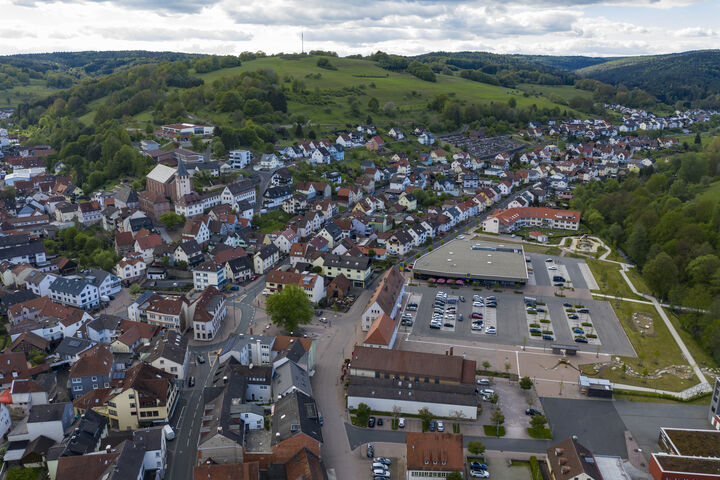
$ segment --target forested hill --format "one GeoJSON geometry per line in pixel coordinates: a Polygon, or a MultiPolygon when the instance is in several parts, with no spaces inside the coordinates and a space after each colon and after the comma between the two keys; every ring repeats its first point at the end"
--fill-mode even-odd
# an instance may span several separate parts
{"type": "Polygon", "coordinates": [[[715,108],[720,107],[720,50],[705,50],[675,54],[652,56],[628,57],[608,61],[576,70],[578,75],[614,85],[622,84],[629,88],[639,88],[648,92],[664,103],[682,108],[694,106],[715,108]]]}
{"type": "Polygon", "coordinates": [[[48,96],[58,89],[68,88],[87,78],[95,78],[115,73],[134,66],[184,60],[194,61],[207,56],[203,55],[169,52],[126,51],[87,51],[83,52],[64,52],[0,56],[0,107],[15,106],[23,102],[29,102],[48,96]]]}

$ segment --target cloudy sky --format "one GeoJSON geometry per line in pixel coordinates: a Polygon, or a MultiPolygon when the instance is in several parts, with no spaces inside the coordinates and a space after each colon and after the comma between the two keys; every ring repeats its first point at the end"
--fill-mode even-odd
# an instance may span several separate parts
{"type": "Polygon", "coordinates": [[[402,54],[414,54],[435,51],[481,50],[502,53],[568,54],[606,56],[663,53],[718,47],[720,8],[719,0],[445,0],[207,0],[203,2],[188,0],[0,0],[0,54],[58,51],[142,49],[148,50],[227,54],[261,50],[270,53],[300,51],[300,33],[304,31],[305,49],[334,50],[341,54],[367,54],[379,50],[402,54]]]}

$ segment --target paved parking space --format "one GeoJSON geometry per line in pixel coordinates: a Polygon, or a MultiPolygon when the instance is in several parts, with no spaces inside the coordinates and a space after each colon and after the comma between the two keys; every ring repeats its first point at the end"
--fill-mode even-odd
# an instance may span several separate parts
{"type": "Polygon", "coordinates": [[[529,466],[524,465],[518,466],[510,466],[508,463],[508,459],[504,456],[498,456],[491,454],[486,454],[485,460],[488,467],[488,470],[491,475],[490,478],[495,478],[505,480],[529,480],[532,478],[529,466]]]}
{"type": "MultiPolygon", "coordinates": [[[[400,332],[418,336],[436,338],[441,341],[468,340],[479,343],[510,345],[518,346],[523,344],[523,337],[528,346],[540,347],[547,346],[551,343],[574,344],[581,350],[596,353],[597,346],[586,344],[576,344],[565,319],[563,302],[574,302],[563,297],[547,296],[534,296],[539,301],[544,302],[547,310],[547,318],[551,319],[554,341],[542,340],[542,337],[529,337],[524,296],[506,291],[498,292],[487,289],[477,289],[465,287],[455,289],[420,286],[408,286],[408,292],[422,295],[412,328],[401,327],[400,332]],[[466,302],[457,303],[457,314],[463,314],[463,321],[456,321],[454,329],[431,329],[429,323],[433,313],[435,296],[440,289],[451,295],[465,296],[466,302]],[[485,308],[483,313],[485,325],[495,316],[497,331],[496,335],[481,334],[471,331],[472,296],[477,293],[485,298],[492,295],[497,297],[497,309],[485,308]]],[[[610,304],[606,301],[588,300],[581,301],[591,312],[594,329],[602,342],[600,353],[619,355],[634,355],[634,351],[610,304]]]]}
{"type": "Polygon", "coordinates": [[[530,253],[526,253],[526,257],[530,258],[534,273],[528,276],[535,278],[531,285],[549,286],[553,285],[552,276],[557,275],[563,276],[567,280],[566,286],[578,289],[588,289],[588,284],[586,281],[580,266],[586,264],[584,260],[566,257],[550,256],[530,253]],[[558,270],[548,270],[548,266],[555,266],[558,270]],[[552,259],[552,262],[546,262],[547,259],[552,259]]]}

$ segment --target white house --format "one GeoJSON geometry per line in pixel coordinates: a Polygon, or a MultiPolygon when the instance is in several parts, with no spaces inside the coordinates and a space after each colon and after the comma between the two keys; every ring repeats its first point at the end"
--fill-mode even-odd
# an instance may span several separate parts
{"type": "Polygon", "coordinates": [[[218,333],[222,331],[222,322],[227,317],[226,300],[223,294],[215,288],[211,286],[205,289],[197,300],[190,305],[190,317],[193,323],[194,339],[212,341],[218,333]]]}
{"type": "Polygon", "coordinates": [[[229,157],[228,164],[234,169],[243,169],[249,164],[252,159],[252,153],[248,150],[231,150],[229,153],[229,157]]]}
{"type": "Polygon", "coordinates": [[[196,267],[193,271],[193,280],[194,288],[199,291],[204,290],[206,287],[211,286],[218,288],[222,288],[226,282],[225,269],[223,265],[210,260],[207,260],[196,267]]]}
{"type": "Polygon", "coordinates": [[[170,374],[180,381],[184,381],[189,373],[190,361],[190,351],[187,344],[187,338],[172,330],[167,330],[160,336],[153,340],[151,352],[145,360],[153,366],[170,374]]]}

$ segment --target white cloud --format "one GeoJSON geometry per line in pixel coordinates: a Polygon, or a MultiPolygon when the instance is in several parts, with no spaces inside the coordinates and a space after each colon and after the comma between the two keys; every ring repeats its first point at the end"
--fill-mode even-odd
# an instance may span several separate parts
{"type": "Polygon", "coordinates": [[[213,0],[201,3],[188,0],[174,2],[147,0],[0,0],[0,9],[3,13],[3,27],[0,31],[0,54],[64,50],[141,49],[230,54],[260,50],[270,53],[300,51],[300,33],[304,32],[306,49],[330,49],[342,54],[369,53],[381,49],[392,53],[415,54],[439,50],[483,50],[501,53],[578,54],[603,56],[654,53],[713,47],[718,33],[713,28],[684,21],[679,9],[713,9],[708,3],[694,0],[346,0],[341,2],[326,0],[306,0],[301,3],[291,0],[213,0]],[[618,11],[629,12],[616,21],[618,11]],[[654,14],[644,17],[643,9],[654,14]]]}

